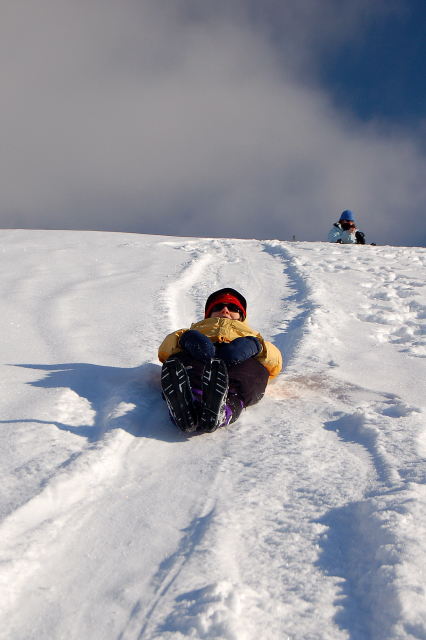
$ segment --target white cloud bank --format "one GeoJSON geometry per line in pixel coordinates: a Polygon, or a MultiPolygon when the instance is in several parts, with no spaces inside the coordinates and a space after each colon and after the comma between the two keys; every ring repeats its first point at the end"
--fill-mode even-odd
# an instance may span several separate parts
{"type": "MultiPolygon", "coordinates": [[[[115,230],[199,236],[222,236],[322,240],[343,209],[351,208],[370,242],[398,244],[424,244],[425,158],[412,134],[396,131],[383,132],[375,124],[363,125],[334,109],[327,95],[306,81],[318,38],[311,28],[320,18],[312,3],[286,3],[288,11],[283,20],[281,59],[273,49],[265,23],[250,21],[242,3],[229,3],[236,11],[225,11],[193,13],[190,3],[77,0],[17,0],[5,2],[0,29],[0,44],[3,60],[0,125],[1,155],[0,188],[0,226],[115,230]],[[304,83],[297,79],[296,68],[303,69],[304,83]]],[[[361,0],[352,11],[339,15],[329,28],[342,35],[355,25],[365,7],[361,0]]]]}

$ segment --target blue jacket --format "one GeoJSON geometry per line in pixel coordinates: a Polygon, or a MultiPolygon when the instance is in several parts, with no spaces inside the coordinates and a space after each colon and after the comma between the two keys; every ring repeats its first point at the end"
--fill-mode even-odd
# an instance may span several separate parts
{"type": "Polygon", "coordinates": [[[332,243],[336,243],[340,240],[344,244],[356,244],[357,242],[355,231],[351,232],[347,230],[343,230],[340,224],[336,222],[328,234],[328,242],[332,243]]]}

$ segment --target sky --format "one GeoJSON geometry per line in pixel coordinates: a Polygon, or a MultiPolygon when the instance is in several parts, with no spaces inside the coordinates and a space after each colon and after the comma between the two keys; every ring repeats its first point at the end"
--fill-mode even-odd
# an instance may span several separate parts
{"type": "Polygon", "coordinates": [[[0,26],[1,73],[0,94],[0,228],[86,229],[172,235],[322,241],[344,208],[354,210],[356,225],[366,233],[367,243],[425,246],[426,158],[425,17],[421,2],[396,0],[285,0],[218,0],[213,3],[206,0],[5,0],[2,4],[0,26]]]}

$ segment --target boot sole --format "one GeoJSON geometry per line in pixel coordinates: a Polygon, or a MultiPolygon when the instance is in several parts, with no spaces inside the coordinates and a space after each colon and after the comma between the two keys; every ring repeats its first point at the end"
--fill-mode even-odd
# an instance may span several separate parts
{"type": "Polygon", "coordinates": [[[180,430],[186,433],[196,431],[198,424],[198,419],[187,372],[179,360],[172,360],[165,363],[162,368],[161,377],[161,384],[164,396],[175,423],[180,430]]]}
{"type": "Polygon", "coordinates": [[[228,387],[228,373],[225,363],[219,359],[213,359],[205,366],[202,379],[202,409],[199,426],[201,430],[210,433],[215,431],[220,425],[223,414],[228,387]]]}

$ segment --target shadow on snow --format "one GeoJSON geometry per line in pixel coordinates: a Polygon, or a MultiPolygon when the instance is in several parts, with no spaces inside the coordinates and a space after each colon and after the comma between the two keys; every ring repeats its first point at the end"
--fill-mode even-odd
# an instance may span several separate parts
{"type": "Polygon", "coordinates": [[[146,363],[134,368],[110,367],[84,363],[66,363],[57,365],[29,364],[12,365],[19,367],[45,372],[45,376],[39,380],[26,383],[31,386],[47,389],[67,389],[74,392],[76,401],[87,400],[90,417],[79,421],[71,419],[67,420],[66,412],[57,411],[58,420],[39,417],[1,421],[4,424],[29,422],[43,424],[53,424],[59,429],[87,438],[89,442],[99,441],[107,431],[120,428],[137,437],[145,437],[170,442],[186,441],[188,437],[176,429],[169,420],[166,404],[161,397],[160,375],[161,365],[146,363]]]}

